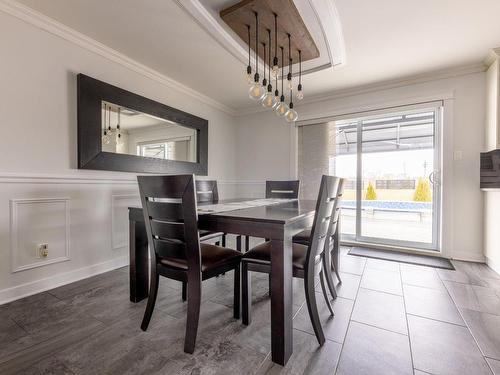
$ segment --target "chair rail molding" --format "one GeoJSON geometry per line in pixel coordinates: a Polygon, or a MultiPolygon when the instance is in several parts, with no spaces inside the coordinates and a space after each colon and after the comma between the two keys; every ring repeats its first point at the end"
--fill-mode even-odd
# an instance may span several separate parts
{"type": "MultiPolygon", "coordinates": [[[[11,272],[14,273],[39,267],[41,267],[70,260],[70,198],[28,198],[26,199],[10,199],[10,246],[11,268],[11,272]],[[24,264],[18,264],[17,259],[17,255],[21,250],[19,245],[20,241],[20,224],[19,226],[20,213],[19,215],[20,207],[30,205],[37,205],[58,204],[60,203],[64,204],[64,238],[63,242],[64,248],[64,254],[53,258],[42,259],[38,261],[31,262],[29,261],[24,264]]],[[[35,250],[33,247],[33,257],[35,254],[35,250]]],[[[50,246],[49,248],[49,255],[50,253],[50,246]]]]}

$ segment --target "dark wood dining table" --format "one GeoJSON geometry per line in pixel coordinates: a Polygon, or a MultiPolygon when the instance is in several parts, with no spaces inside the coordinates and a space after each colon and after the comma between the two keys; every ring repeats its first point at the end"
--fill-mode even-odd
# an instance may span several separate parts
{"type": "MultiPolygon", "coordinates": [[[[271,283],[270,287],[271,305],[271,349],[273,362],[285,365],[293,352],[292,323],[292,237],[297,233],[311,226],[313,221],[316,202],[308,200],[295,200],[266,205],[221,212],[209,212],[203,209],[204,205],[198,204],[198,224],[200,229],[269,239],[271,243],[271,283]]],[[[132,302],[138,302],[148,297],[149,275],[148,250],[147,237],[142,209],[138,207],[129,207],[130,239],[130,298],[132,302]]],[[[238,199],[240,200],[219,201],[220,204],[234,203],[249,201],[249,199],[238,199]]]]}

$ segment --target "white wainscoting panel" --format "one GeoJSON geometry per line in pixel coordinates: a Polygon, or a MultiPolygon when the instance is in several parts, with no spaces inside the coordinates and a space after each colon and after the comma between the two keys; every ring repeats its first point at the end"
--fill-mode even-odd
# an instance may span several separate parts
{"type": "Polygon", "coordinates": [[[123,194],[119,195],[112,195],[111,204],[111,224],[112,246],[113,250],[128,247],[129,243],[129,232],[128,211],[128,207],[133,206],[140,206],[141,204],[139,195],[135,194],[123,194]]]}
{"type": "Polygon", "coordinates": [[[70,198],[38,198],[34,199],[10,199],[11,272],[17,272],[59,262],[68,261],[70,257],[70,198]],[[37,253],[38,244],[48,244],[48,257],[40,258],[37,253]]]}

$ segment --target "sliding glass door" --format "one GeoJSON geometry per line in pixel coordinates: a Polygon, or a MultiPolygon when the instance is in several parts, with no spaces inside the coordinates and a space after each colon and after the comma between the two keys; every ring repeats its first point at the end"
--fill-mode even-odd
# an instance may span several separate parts
{"type": "Polygon", "coordinates": [[[440,216],[440,140],[439,136],[441,109],[438,104],[388,111],[383,113],[332,121],[328,123],[330,134],[329,173],[341,176],[346,178],[345,190],[342,214],[342,231],[343,239],[366,243],[431,250],[439,250],[440,216]]]}

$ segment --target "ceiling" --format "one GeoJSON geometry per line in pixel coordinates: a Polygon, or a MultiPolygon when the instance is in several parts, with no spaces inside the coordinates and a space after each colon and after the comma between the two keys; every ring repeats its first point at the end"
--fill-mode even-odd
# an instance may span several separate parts
{"type": "MultiPolygon", "coordinates": [[[[302,79],[306,96],[331,94],[335,91],[457,66],[479,63],[484,60],[490,49],[500,46],[500,0],[482,0],[478,3],[467,0],[380,0],[376,1],[356,0],[334,0],[341,21],[345,45],[345,65],[309,74],[302,79]]],[[[254,108],[256,104],[247,98],[247,87],[245,83],[245,65],[214,40],[202,27],[173,0],[17,0],[24,4],[102,43],[175,80],[236,110],[254,108]]],[[[219,0],[204,0],[212,4],[219,0]]],[[[297,3],[311,0],[295,0],[297,3]]]]}

